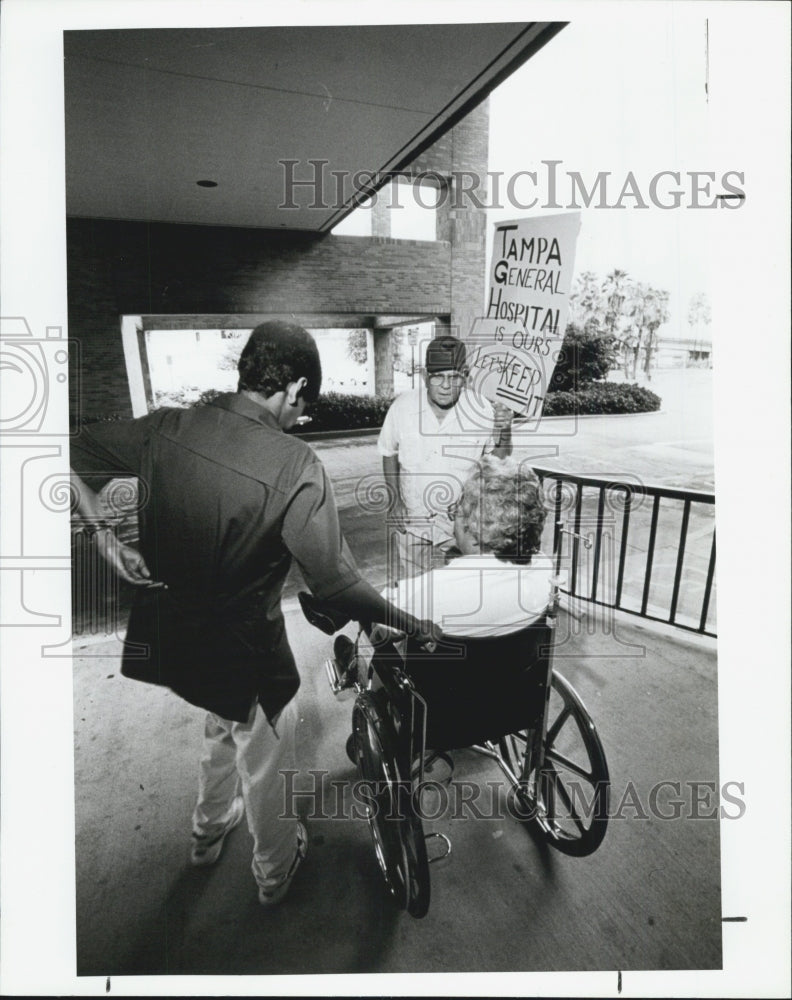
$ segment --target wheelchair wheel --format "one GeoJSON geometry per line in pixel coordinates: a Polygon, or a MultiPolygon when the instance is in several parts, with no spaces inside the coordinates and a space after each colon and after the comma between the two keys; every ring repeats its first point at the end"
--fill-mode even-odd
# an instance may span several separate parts
{"type": "Polygon", "coordinates": [[[593,723],[580,698],[563,676],[554,673],[552,677],[544,750],[544,762],[540,770],[535,766],[538,755],[537,732],[528,730],[509,735],[500,740],[500,751],[506,763],[519,779],[514,789],[521,816],[536,823],[550,844],[563,853],[575,856],[586,856],[596,851],[604,838],[608,821],[609,775],[603,748],[593,723]]]}
{"type": "Polygon", "coordinates": [[[422,825],[413,808],[412,783],[409,774],[402,774],[399,767],[392,727],[384,706],[380,707],[375,697],[366,691],[357,698],[353,711],[353,734],[360,774],[365,784],[363,789],[367,802],[366,811],[378,863],[390,891],[401,909],[405,909],[414,917],[422,917],[428,912],[430,895],[429,869],[422,825]]]}

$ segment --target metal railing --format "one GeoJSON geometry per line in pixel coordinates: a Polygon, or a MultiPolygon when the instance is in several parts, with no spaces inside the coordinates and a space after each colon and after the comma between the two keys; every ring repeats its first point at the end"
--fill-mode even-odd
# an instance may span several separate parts
{"type": "Polygon", "coordinates": [[[581,475],[533,467],[543,484],[553,516],[553,551],[562,542],[558,537],[559,523],[571,515],[573,532],[579,536],[589,522],[593,529],[594,539],[590,566],[582,566],[579,537],[572,537],[568,587],[565,591],[569,596],[705,635],[717,636],[711,624],[716,555],[714,512],[715,498],[712,493],[581,475]],[[672,561],[659,565],[656,559],[660,535],[672,561]],[[671,589],[665,614],[662,589],[671,589]],[[605,545],[612,545],[610,562],[603,558],[605,545]],[[596,499],[596,514],[590,513],[596,499]],[[548,488],[547,479],[555,482],[548,488]],[[692,552],[691,537],[696,544],[692,552]],[[610,591],[603,600],[603,591],[610,591]]]}

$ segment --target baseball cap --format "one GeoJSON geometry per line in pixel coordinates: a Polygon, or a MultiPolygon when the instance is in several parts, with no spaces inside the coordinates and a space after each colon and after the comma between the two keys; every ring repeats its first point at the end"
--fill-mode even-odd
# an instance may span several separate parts
{"type": "Polygon", "coordinates": [[[452,336],[448,335],[433,339],[427,346],[425,358],[425,369],[427,373],[455,370],[464,372],[466,360],[466,349],[464,343],[452,336]]]}

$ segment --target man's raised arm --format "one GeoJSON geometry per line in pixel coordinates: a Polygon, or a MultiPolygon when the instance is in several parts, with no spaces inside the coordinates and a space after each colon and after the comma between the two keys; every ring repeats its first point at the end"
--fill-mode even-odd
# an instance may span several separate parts
{"type": "Polygon", "coordinates": [[[493,435],[495,443],[492,453],[496,458],[506,458],[512,454],[512,424],[514,413],[510,408],[500,403],[495,403],[493,407],[494,413],[493,435]]]}

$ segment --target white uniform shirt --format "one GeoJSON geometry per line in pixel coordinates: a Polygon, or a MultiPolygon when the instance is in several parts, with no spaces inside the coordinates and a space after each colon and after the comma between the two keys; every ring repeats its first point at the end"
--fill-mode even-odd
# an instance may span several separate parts
{"type": "Polygon", "coordinates": [[[456,403],[440,421],[429,401],[425,385],[421,384],[418,388],[399,395],[388,410],[378,440],[378,450],[382,456],[398,456],[400,468],[400,490],[409,518],[416,519],[415,533],[424,534],[427,520],[432,527],[432,541],[437,545],[453,537],[453,529],[446,512],[449,505],[457,500],[473,463],[495,447],[494,412],[490,403],[465,388],[456,403]]]}
{"type": "Polygon", "coordinates": [[[397,586],[383,591],[383,596],[418,619],[434,621],[449,636],[479,637],[504,635],[526,627],[541,617],[548,605],[551,594],[552,561],[538,552],[527,566],[505,562],[490,554],[466,555],[452,560],[445,566],[414,578],[400,581],[397,586]]]}

